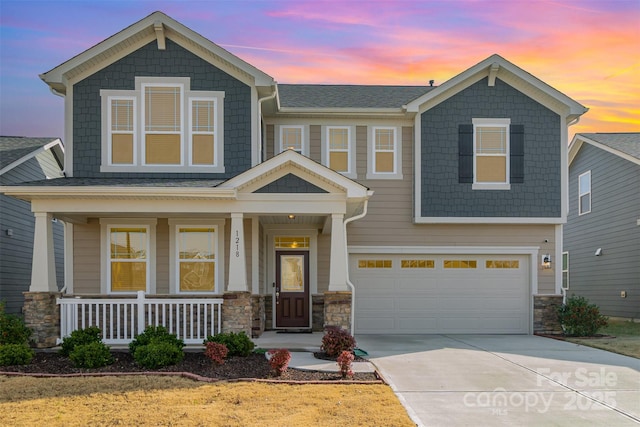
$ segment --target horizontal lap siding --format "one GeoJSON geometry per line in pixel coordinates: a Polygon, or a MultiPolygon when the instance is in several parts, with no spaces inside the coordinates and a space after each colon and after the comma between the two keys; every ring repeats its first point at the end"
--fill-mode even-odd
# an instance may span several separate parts
{"type": "Polygon", "coordinates": [[[640,226],[636,223],[640,217],[640,166],[588,144],[584,144],[571,165],[569,181],[569,212],[568,223],[565,227],[564,247],[569,253],[569,273],[570,287],[568,293],[584,296],[599,306],[604,314],[618,317],[640,318],[640,226]],[[591,169],[592,193],[592,206],[590,214],[578,215],[578,176],[591,169]],[[602,256],[595,257],[595,251],[602,247],[602,256]],[[627,291],[627,298],[620,298],[620,291],[627,291]]]}

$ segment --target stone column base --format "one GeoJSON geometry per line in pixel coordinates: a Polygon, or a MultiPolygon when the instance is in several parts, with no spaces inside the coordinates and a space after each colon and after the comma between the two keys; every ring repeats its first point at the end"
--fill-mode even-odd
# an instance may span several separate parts
{"type": "Polygon", "coordinates": [[[324,327],[329,326],[338,326],[352,333],[350,325],[351,317],[351,292],[345,291],[338,292],[324,292],[324,327]]]}
{"type": "Polygon", "coordinates": [[[563,295],[534,295],[534,333],[549,334],[562,334],[563,332],[562,328],[558,319],[558,309],[563,303],[563,295]]]}
{"type": "Polygon", "coordinates": [[[33,345],[37,348],[46,348],[55,347],[60,336],[60,311],[55,299],[62,297],[60,292],[24,292],[24,303],[23,310],[25,325],[32,330],[32,337],[33,345]]]}
{"type": "Polygon", "coordinates": [[[228,292],[223,295],[222,316],[222,332],[226,333],[233,332],[237,333],[243,331],[250,337],[252,332],[252,305],[251,294],[248,292],[228,292]]]}
{"type": "Polygon", "coordinates": [[[265,295],[264,298],[265,321],[265,330],[274,330],[273,323],[273,295],[265,295]]]}
{"type": "Polygon", "coordinates": [[[325,299],[323,294],[313,294],[312,297],[312,332],[322,332],[324,329],[324,304],[325,299]]]}
{"type": "Polygon", "coordinates": [[[251,337],[256,338],[260,337],[265,330],[265,300],[264,296],[260,295],[251,295],[252,315],[252,332],[251,337]]]}

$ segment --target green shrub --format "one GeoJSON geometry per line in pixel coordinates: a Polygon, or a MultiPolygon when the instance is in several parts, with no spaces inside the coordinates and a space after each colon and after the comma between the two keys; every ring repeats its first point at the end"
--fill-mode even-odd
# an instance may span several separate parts
{"type": "Polygon", "coordinates": [[[0,366],[25,365],[30,363],[34,355],[34,351],[26,344],[2,344],[0,347],[0,366]]]}
{"type": "Polygon", "coordinates": [[[356,345],[356,340],[348,331],[336,326],[328,326],[322,340],[321,349],[330,357],[336,357],[344,351],[352,352],[356,345]]]}
{"type": "Polygon", "coordinates": [[[558,318],[566,335],[573,336],[593,336],[600,328],[608,326],[608,318],[600,314],[599,308],[594,304],[590,304],[586,298],[574,295],[567,299],[565,304],[558,308],[558,318]]]}
{"type": "Polygon", "coordinates": [[[64,338],[61,347],[60,353],[65,356],[69,356],[77,346],[88,344],[96,342],[101,342],[101,330],[96,326],[91,326],[86,328],[73,331],[69,336],[64,338]]]}
{"type": "Polygon", "coordinates": [[[243,330],[242,332],[236,333],[232,332],[228,333],[222,333],[212,336],[208,336],[204,342],[205,346],[209,342],[213,342],[226,345],[228,352],[228,356],[239,356],[246,357],[251,353],[255,346],[255,345],[243,330]]]}
{"type": "Polygon", "coordinates": [[[73,362],[74,366],[81,368],[89,368],[89,369],[101,367],[112,364],[113,360],[109,347],[100,341],[75,346],[69,355],[70,360],[73,362]]]}
{"type": "Polygon", "coordinates": [[[185,343],[174,334],[170,334],[166,328],[161,326],[149,326],[129,344],[129,350],[132,355],[135,355],[137,349],[142,346],[145,346],[153,342],[163,342],[171,344],[181,351],[185,343]]]}
{"type": "Polygon", "coordinates": [[[137,347],[133,355],[135,361],[139,366],[150,369],[155,369],[179,363],[183,359],[184,355],[181,347],[166,341],[152,341],[148,344],[137,347]]]}
{"type": "Polygon", "coordinates": [[[5,302],[0,302],[0,345],[9,344],[28,344],[32,333],[30,329],[26,327],[22,318],[13,314],[7,314],[5,311],[5,302]]]}

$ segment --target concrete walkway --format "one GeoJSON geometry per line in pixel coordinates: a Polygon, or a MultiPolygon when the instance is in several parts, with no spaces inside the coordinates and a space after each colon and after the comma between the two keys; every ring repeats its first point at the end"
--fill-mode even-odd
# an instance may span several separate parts
{"type": "MultiPolygon", "coordinates": [[[[536,336],[518,335],[356,335],[358,347],[368,352],[368,358],[394,391],[414,422],[420,426],[596,426],[640,426],[640,360],[566,342],[536,336]]],[[[337,370],[337,364],[318,361],[310,352],[319,350],[323,333],[305,334],[280,334],[268,332],[254,341],[259,348],[287,348],[293,351],[290,366],[300,368],[337,370]]]]}
{"type": "Polygon", "coordinates": [[[367,351],[370,359],[390,385],[417,425],[424,426],[579,426],[636,426],[640,424],[640,360],[570,343],[535,336],[473,335],[356,335],[358,347],[367,351]]]}

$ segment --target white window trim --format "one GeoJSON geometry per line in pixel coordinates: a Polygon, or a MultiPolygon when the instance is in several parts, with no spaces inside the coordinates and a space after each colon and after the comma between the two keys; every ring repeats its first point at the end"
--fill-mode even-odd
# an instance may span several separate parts
{"type": "Polygon", "coordinates": [[[146,293],[153,294],[156,292],[156,229],[157,219],[126,218],[100,218],[101,246],[101,289],[101,293],[105,294],[126,295],[132,295],[137,292],[117,292],[111,290],[110,241],[110,235],[109,231],[111,227],[138,227],[147,229],[147,274],[146,293]]]}
{"type": "Polygon", "coordinates": [[[356,146],[355,139],[356,131],[355,126],[329,125],[327,126],[322,126],[321,137],[321,163],[325,166],[331,168],[329,163],[330,155],[329,133],[331,129],[346,129],[348,134],[348,150],[347,148],[348,158],[347,162],[348,166],[348,171],[335,171],[349,178],[355,179],[357,178],[356,165],[356,146]]]}
{"type": "Polygon", "coordinates": [[[579,175],[578,180],[578,212],[579,216],[587,214],[591,212],[592,208],[592,183],[591,170],[583,173],[579,175]],[[589,187],[588,191],[583,193],[580,188],[580,184],[582,177],[587,175],[589,176],[589,187]],[[587,211],[582,212],[582,207],[581,200],[583,196],[589,194],[589,207],[587,211]]]}
{"type": "Polygon", "coordinates": [[[223,293],[224,287],[220,285],[224,283],[225,274],[225,270],[224,266],[226,257],[225,250],[225,240],[224,236],[225,232],[225,219],[199,219],[171,218],[168,220],[169,228],[169,264],[170,292],[173,294],[206,295],[223,293]],[[179,248],[177,242],[177,233],[181,226],[196,227],[207,227],[215,229],[216,245],[215,272],[215,286],[214,291],[192,292],[184,292],[180,290],[179,281],[179,270],[178,266],[179,258],[178,254],[179,248]]]}
{"type": "MultiPolygon", "coordinates": [[[[474,181],[472,185],[472,190],[510,190],[510,126],[511,120],[508,118],[472,118],[473,128],[473,151],[474,155],[473,164],[473,173],[474,181]],[[476,182],[477,173],[476,169],[477,157],[476,127],[502,127],[506,129],[506,147],[504,156],[505,158],[505,182],[488,183],[484,182],[480,183],[476,182]]],[[[486,157],[490,155],[482,155],[486,157]]]]}
{"type": "Polygon", "coordinates": [[[198,170],[198,172],[224,172],[224,155],[223,132],[224,115],[222,106],[224,98],[224,92],[220,92],[214,91],[210,92],[202,91],[191,91],[187,100],[188,106],[188,139],[186,144],[188,155],[188,164],[190,168],[205,169],[207,170],[198,170]],[[191,110],[193,101],[213,101],[215,110],[214,123],[214,165],[194,165],[191,153],[192,147],[193,124],[191,110]]]}
{"type": "Polygon", "coordinates": [[[402,128],[397,126],[369,126],[368,131],[367,170],[366,179],[403,179],[402,166],[402,128]],[[393,130],[394,140],[394,172],[390,172],[384,173],[375,171],[375,133],[377,129],[393,130]]]}
{"type": "Polygon", "coordinates": [[[570,260],[569,257],[569,253],[570,252],[566,251],[561,253],[563,258],[561,267],[563,267],[561,271],[561,285],[562,289],[566,291],[570,289],[569,268],[569,264],[570,260]],[[564,275],[565,272],[566,274],[567,279],[565,288],[564,283],[562,283],[562,279],[564,275]],[[566,269],[564,269],[564,258],[566,255],[566,269]]]}
{"type": "MultiPolygon", "coordinates": [[[[137,164],[137,152],[136,147],[138,143],[137,138],[138,129],[137,128],[137,99],[135,96],[119,95],[122,91],[108,91],[112,94],[107,94],[103,102],[103,110],[106,110],[107,117],[106,134],[107,132],[106,138],[107,150],[103,150],[103,158],[106,153],[107,159],[107,164],[113,165],[112,156],[112,137],[113,133],[112,126],[112,101],[123,100],[131,100],[133,103],[133,154],[133,163],[130,165],[126,165],[118,164],[118,166],[131,166],[137,164]]],[[[129,93],[131,92],[127,91],[125,92],[129,93]]]]}
{"type": "Polygon", "coordinates": [[[134,172],[149,173],[153,172],[194,173],[224,173],[224,103],[225,93],[221,91],[190,91],[190,77],[135,77],[135,90],[100,90],[102,112],[101,113],[102,133],[101,152],[102,150],[100,172],[134,172]],[[151,86],[173,86],[181,88],[181,165],[168,165],[146,164],[144,143],[145,139],[144,88],[151,86]],[[197,99],[215,100],[216,112],[214,133],[215,149],[215,165],[192,165],[191,158],[191,101],[197,99]],[[134,135],[134,165],[111,164],[110,123],[110,99],[126,99],[134,99],[134,125],[136,129],[134,135]]]}
{"type": "Polygon", "coordinates": [[[309,142],[309,125],[293,125],[284,124],[280,125],[275,125],[275,136],[274,141],[275,145],[274,150],[275,155],[279,154],[287,150],[283,145],[282,139],[283,135],[282,128],[295,128],[301,130],[301,154],[307,157],[311,156],[310,155],[309,142]]]}

